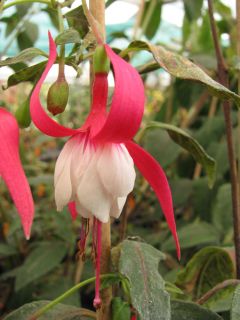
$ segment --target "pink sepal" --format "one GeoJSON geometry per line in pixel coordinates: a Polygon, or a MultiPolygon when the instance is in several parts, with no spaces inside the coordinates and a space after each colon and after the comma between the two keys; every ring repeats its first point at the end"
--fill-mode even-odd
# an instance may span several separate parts
{"type": "Polygon", "coordinates": [[[155,192],[157,196],[167,221],[169,227],[171,231],[175,241],[178,259],[180,259],[181,254],[180,250],[180,246],[177,233],[172,201],[171,191],[165,174],[163,170],[156,160],[152,156],[139,146],[133,142],[130,141],[125,144],[134,162],[139,170],[148,182],[155,192]]]}
{"type": "Polygon", "coordinates": [[[81,131],[85,131],[89,129],[90,131],[90,136],[91,138],[97,134],[102,128],[106,120],[107,115],[106,108],[107,101],[108,95],[108,85],[107,74],[105,73],[97,73],[94,78],[92,90],[92,103],[90,112],[85,122],[81,128],[81,131]]]}
{"type": "Polygon", "coordinates": [[[78,211],[77,213],[75,202],[73,202],[75,201],[71,202],[68,204],[68,208],[70,212],[72,219],[73,220],[75,220],[77,218],[78,214],[78,211]]]}
{"type": "Polygon", "coordinates": [[[78,130],[68,128],[59,124],[54,120],[50,117],[48,115],[45,110],[41,104],[40,99],[40,91],[43,83],[49,71],[54,63],[56,59],[57,55],[56,47],[51,35],[49,31],[48,35],[49,37],[49,59],[45,69],[40,79],[36,85],[31,96],[30,103],[30,107],[31,117],[34,123],[39,130],[46,134],[50,136],[56,137],[60,137],[71,136],[79,132],[78,130]]]}
{"type": "Polygon", "coordinates": [[[143,116],[145,97],[143,83],[140,76],[136,70],[128,63],[116,54],[114,52],[106,43],[105,46],[106,52],[112,64],[114,72],[115,86],[110,111],[107,117],[107,119],[102,129],[96,136],[97,139],[103,142],[109,142],[120,143],[133,138],[139,128],[143,116]]]}
{"type": "Polygon", "coordinates": [[[19,155],[19,130],[17,122],[15,118],[6,110],[0,107],[0,174],[5,182],[8,188],[16,207],[19,214],[26,238],[29,239],[34,213],[34,205],[31,190],[24,172],[19,155]]]}

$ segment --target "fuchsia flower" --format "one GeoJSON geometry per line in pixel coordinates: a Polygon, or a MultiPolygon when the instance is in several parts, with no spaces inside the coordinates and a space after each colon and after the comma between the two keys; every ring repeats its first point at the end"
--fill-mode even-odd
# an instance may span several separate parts
{"type": "Polygon", "coordinates": [[[5,182],[9,190],[18,212],[21,219],[22,224],[26,238],[29,239],[30,237],[30,232],[33,219],[34,211],[34,206],[31,191],[28,182],[21,164],[21,161],[19,155],[19,130],[17,122],[10,112],[0,107],[0,175],[5,182]]]}
{"type": "MultiPolygon", "coordinates": [[[[39,96],[40,90],[48,72],[55,61],[57,56],[55,44],[49,33],[50,56],[45,69],[31,96],[30,109],[33,122],[45,134],[55,137],[70,137],[60,154],[56,164],[54,177],[56,206],[60,210],[68,204],[73,216],[79,214],[85,218],[95,217],[96,233],[98,239],[97,246],[97,257],[100,258],[101,244],[101,223],[107,222],[110,216],[118,218],[125,203],[127,195],[131,192],[134,186],[135,176],[134,163],[152,187],[156,194],[176,243],[177,254],[180,259],[180,250],[174,217],[171,193],[166,177],[161,167],[152,156],[131,140],[139,128],[143,115],[145,98],[142,80],[136,70],[124,60],[114,53],[107,44],[103,45],[113,68],[115,85],[110,111],[106,111],[108,91],[107,73],[95,73],[95,77],[92,90],[92,103],[90,113],[83,126],[78,129],[70,129],[59,124],[48,116],[40,102],[39,96]]],[[[97,275],[95,305],[100,304],[99,289],[99,259],[97,259],[97,275]]]]}

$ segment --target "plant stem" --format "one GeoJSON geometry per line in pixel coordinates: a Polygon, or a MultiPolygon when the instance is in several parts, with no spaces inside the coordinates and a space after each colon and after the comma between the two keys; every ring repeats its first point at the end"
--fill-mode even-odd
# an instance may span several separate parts
{"type": "MultiPolygon", "coordinates": [[[[236,0],[236,8],[237,26],[237,49],[237,54],[238,64],[239,66],[240,52],[240,0],[236,0]]],[[[238,167],[239,169],[240,161],[240,110],[238,110],[237,119],[238,117],[237,136],[237,151],[238,167]]],[[[238,90],[238,94],[240,94],[240,71],[238,68],[237,74],[238,90]]],[[[240,170],[238,170],[238,183],[240,187],[240,170]]],[[[240,194],[239,195],[240,197],[240,194]]]]}
{"type": "MultiPolygon", "coordinates": [[[[63,43],[60,47],[60,51],[59,58],[60,56],[59,63],[59,76],[62,77],[66,77],[64,76],[65,58],[65,46],[63,43]]],[[[58,4],[57,7],[58,15],[59,27],[59,31],[61,34],[64,30],[64,22],[60,4],[58,4]]]]}
{"type": "MultiPolygon", "coordinates": [[[[111,254],[111,223],[109,219],[109,223],[102,223],[102,242],[101,265],[101,273],[105,274],[110,272],[110,268],[111,262],[110,264],[111,254]]],[[[90,0],[89,3],[90,11],[93,17],[98,23],[99,28],[99,32],[105,40],[105,0],[90,0]]],[[[97,310],[97,320],[112,320],[111,313],[112,287],[105,288],[101,292],[101,297],[102,303],[101,308],[97,310]]]]}
{"type": "Polygon", "coordinates": [[[19,5],[27,3],[43,3],[49,5],[51,5],[51,1],[47,0],[16,0],[12,1],[8,3],[7,3],[3,6],[3,10],[4,10],[10,7],[17,5],[19,5]]]}
{"type": "MultiPolygon", "coordinates": [[[[68,297],[81,288],[91,283],[95,282],[96,278],[95,276],[84,281],[79,283],[68,290],[54,300],[52,301],[48,304],[41,308],[30,317],[29,320],[35,320],[44,314],[51,309],[56,305],[61,302],[68,297]]],[[[119,277],[119,275],[113,274],[105,274],[100,276],[102,280],[103,279],[107,279],[112,278],[119,277]]]]}
{"type": "Polygon", "coordinates": [[[224,282],[218,284],[212,288],[207,292],[199,299],[196,302],[201,305],[205,303],[208,300],[214,295],[221,290],[230,286],[236,286],[240,284],[240,280],[236,279],[230,279],[223,281],[224,282]]]}
{"type": "MultiPolygon", "coordinates": [[[[223,101],[223,109],[225,121],[227,141],[228,152],[228,156],[230,168],[231,185],[232,193],[233,222],[234,234],[234,238],[236,258],[236,268],[237,278],[240,279],[240,215],[238,181],[237,166],[236,164],[234,147],[232,129],[231,110],[231,106],[229,101],[223,101]]],[[[214,18],[213,11],[213,7],[212,0],[208,0],[208,6],[211,28],[214,44],[218,65],[218,72],[219,82],[226,87],[229,88],[228,75],[227,68],[218,39],[217,30],[214,18]]]]}

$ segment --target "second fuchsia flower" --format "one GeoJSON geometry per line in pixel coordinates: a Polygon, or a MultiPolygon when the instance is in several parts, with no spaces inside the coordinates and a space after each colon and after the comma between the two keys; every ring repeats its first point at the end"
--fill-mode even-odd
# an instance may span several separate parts
{"type": "Polygon", "coordinates": [[[34,213],[34,205],[31,190],[22,166],[19,154],[19,128],[16,120],[12,114],[5,109],[0,107],[0,178],[2,178],[6,184],[8,188],[21,220],[21,221],[26,239],[30,238],[31,227],[33,219],[34,213]]]}
{"type": "MultiPolygon", "coordinates": [[[[100,225],[108,221],[110,216],[118,218],[126,201],[127,196],[133,189],[136,175],[134,168],[135,164],[156,193],[169,227],[175,240],[178,258],[180,258],[180,249],[174,216],[171,193],[167,179],[162,169],[154,158],[132,140],[140,126],[143,114],[145,101],[144,88],[141,78],[137,72],[131,65],[114,53],[112,49],[106,44],[104,45],[105,51],[112,65],[114,74],[115,84],[114,92],[109,113],[106,109],[108,93],[108,87],[107,72],[95,72],[95,76],[92,91],[92,103],[90,113],[83,126],[78,129],[72,129],[62,126],[48,116],[41,104],[39,96],[42,85],[48,72],[55,61],[57,56],[55,43],[49,33],[50,56],[47,65],[31,96],[30,107],[32,119],[36,126],[45,134],[55,137],[70,137],[60,154],[56,164],[54,177],[56,206],[58,210],[62,210],[64,206],[68,205],[73,215],[79,214],[86,219],[94,216],[97,220],[97,234],[100,235],[100,225]]],[[[96,296],[96,301],[100,297],[96,296]]]]}

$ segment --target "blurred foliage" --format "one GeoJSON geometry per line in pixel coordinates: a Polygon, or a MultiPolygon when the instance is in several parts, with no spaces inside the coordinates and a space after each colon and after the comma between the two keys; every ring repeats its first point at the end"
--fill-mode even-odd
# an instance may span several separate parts
{"type": "MultiPolygon", "coordinates": [[[[239,97],[235,94],[237,81],[236,37],[235,20],[229,7],[219,0],[214,0],[219,35],[226,60],[230,70],[230,91],[217,83],[216,61],[207,11],[204,1],[183,0],[184,16],[181,42],[176,41],[176,46],[170,50],[158,39],[158,31],[161,26],[161,12],[166,1],[152,0],[144,2],[144,9],[138,27],[142,42],[129,39],[129,46],[120,54],[127,59],[134,57],[138,51],[147,50],[152,54],[147,63],[139,66],[145,82],[147,100],[143,125],[137,139],[159,162],[167,174],[171,186],[179,237],[182,250],[182,258],[179,263],[176,258],[174,244],[156,197],[144,179],[139,174],[134,191],[129,197],[120,220],[113,221],[112,236],[113,247],[112,252],[113,268],[125,276],[127,280],[114,285],[113,320],[129,319],[130,312],[138,311],[139,319],[150,320],[214,319],[237,320],[239,316],[239,287],[230,286],[215,293],[202,307],[194,303],[212,288],[224,281],[235,277],[231,195],[224,120],[221,105],[221,98],[231,98],[239,104],[239,97]],[[145,38],[153,40],[153,46],[144,42],[145,38]]],[[[57,214],[54,203],[53,178],[54,164],[64,143],[61,139],[56,140],[40,134],[29,121],[28,99],[33,86],[43,71],[46,61],[46,54],[33,47],[38,37],[38,25],[28,21],[32,13],[31,5],[20,5],[12,15],[1,19],[6,25],[6,36],[14,33],[20,50],[24,50],[17,56],[0,62],[0,66],[9,65],[14,72],[2,86],[6,90],[1,92],[1,104],[15,113],[21,127],[28,127],[21,130],[21,158],[33,192],[36,208],[31,240],[27,242],[24,238],[16,211],[4,184],[0,181],[1,200],[0,205],[0,312],[4,315],[26,304],[19,310],[12,313],[6,319],[24,319],[49,300],[54,299],[73,285],[92,276],[93,268],[91,261],[91,238],[88,239],[85,262],[77,257],[81,218],[73,222],[67,210],[57,214]],[[43,61],[34,59],[45,56],[43,61]]],[[[57,37],[57,44],[72,43],[72,50],[65,61],[80,74],[79,64],[89,58],[89,50],[94,44],[81,6],[66,14],[69,29],[57,37]]],[[[83,123],[89,109],[89,88],[79,85],[77,80],[70,84],[70,94],[66,112],[55,118],[73,128],[83,123]]],[[[65,300],[63,305],[59,305],[49,313],[46,319],[90,319],[81,313],[86,309],[92,309],[93,285],[89,285],[65,300]]],[[[49,14],[54,27],[59,26],[55,9],[43,5],[41,10],[49,14]]],[[[239,145],[236,108],[232,108],[235,144],[239,145]]],[[[111,34],[112,39],[124,36],[121,32],[111,34]]],[[[47,96],[47,85],[42,93],[43,99],[47,96]]]]}

